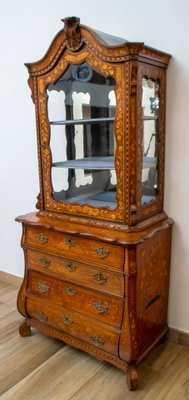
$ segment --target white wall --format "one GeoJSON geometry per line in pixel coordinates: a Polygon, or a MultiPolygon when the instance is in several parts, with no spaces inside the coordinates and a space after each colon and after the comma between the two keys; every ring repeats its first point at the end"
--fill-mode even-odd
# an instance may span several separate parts
{"type": "Polygon", "coordinates": [[[43,56],[53,37],[62,27],[61,17],[74,15],[79,16],[82,23],[97,29],[126,38],[131,41],[142,41],[151,46],[173,54],[168,71],[167,98],[167,123],[165,191],[165,210],[175,221],[173,236],[172,263],[170,284],[169,325],[189,332],[189,205],[189,187],[188,183],[189,161],[189,126],[188,122],[189,86],[189,53],[188,49],[189,27],[188,19],[189,11],[189,0],[160,0],[156,2],[149,0],[118,0],[114,2],[99,0],[74,0],[65,2],[61,0],[33,0],[29,3],[25,0],[1,0],[0,15],[0,50],[1,54],[0,71],[0,133],[1,137],[0,156],[0,266],[2,270],[21,276],[23,275],[23,256],[20,248],[21,226],[13,221],[16,216],[34,210],[36,197],[38,193],[38,181],[34,109],[30,96],[30,92],[26,82],[28,75],[23,63],[37,60],[43,56]]]}

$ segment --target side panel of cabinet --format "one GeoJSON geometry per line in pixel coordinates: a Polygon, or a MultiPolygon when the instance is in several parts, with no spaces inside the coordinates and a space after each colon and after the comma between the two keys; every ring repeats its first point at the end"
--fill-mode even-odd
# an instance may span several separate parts
{"type": "Polygon", "coordinates": [[[166,70],[162,68],[148,64],[138,63],[137,82],[137,113],[136,117],[137,125],[136,151],[137,155],[136,170],[137,179],[136,182],[136,218],[132,218],[132,223],[141,221],[162,211],[163,209],[164,183],[164,167],[165,145],[165,110],[166,70]],[[149,96],[149,104],[151,101],[151,108],[147,117],[144,111],[144,87],[143,85],[144,79],[150,83],[158,86],[157,93],[157,98],[149,96]],[[155,130],[152,128],[145,143],[145,128],[149,123],[153,123],[153,118],[155,130]],[[150,146],[151,148],[155,140],[156,143],[155,156],[150,156],[150,146]],[[146,171],[148,182],[151,182],[151,188],[144,182],[142,183],[146,171]],[[152,111],[153,102],[157,101],[157,113],[152,111]],[[157,163],[155,169],[153,166],[153,160],[157,163]],[[154,187],[154,194],[151,195],[150,189],[152,192],[154,187]],[[156,177],[153,176],[155,173],[156,177]]]}
{"type": "Polygon", "coordinates": [[[170,256],[171,244],[171,226],[158,232],[151,238],[143,242],[137,246],[137,280],[136,285],[137,299],[136,312],[137,316],[138,348],[140,354],[144,349],[162,330],[166,328],[167,324],[168,291],[169,285],[170,256]]]}
{"type": "Polygon", "coordinates": [[[170,261],[171,239],[171,226],[167,225],[155,233],[149,238],[138,244],[129,246],[126,258],[125,267],[125,306],[119,350],[120,358],[130,363],[135,362],[165,333],[167,328],[167,315],[168,297],[169,277],[170,261]]]}

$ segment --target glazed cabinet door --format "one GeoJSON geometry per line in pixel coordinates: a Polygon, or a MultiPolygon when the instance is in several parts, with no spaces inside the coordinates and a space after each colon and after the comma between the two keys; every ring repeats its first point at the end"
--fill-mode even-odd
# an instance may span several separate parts
{"type": "Polygon", "coordinates": [[[137,208],[137,220],[140,221],[163,210],[164,171],[165,130],[165,69],[143,64],[145,65],[139,65],[138,70],[137,99],[137,128],[136,135],[137,139],[136,144],[137,164],[136,196],[137,208]]]}
{"type": "Polygon", "coordinates": [[[38,101],[41,148],[42,172],[45,210],[70,213],[111,220],[123,221],[123,175],[124,171],[123,162],[123,138],[124,134],[123,107],[124,103],[123,98],[124,68],[122,64],[109,64],[96,59],[85,47],[82,52],[73,56],[66,52],[51,72],[38,77],[38,101]]]}

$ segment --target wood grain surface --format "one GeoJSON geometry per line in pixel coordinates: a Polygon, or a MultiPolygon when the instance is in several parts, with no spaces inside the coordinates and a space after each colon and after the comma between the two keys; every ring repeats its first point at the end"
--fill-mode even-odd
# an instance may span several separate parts
{"type": "Polygon", "coordinates": [[[139,366],[139,390],[130,393],[125,383],[125,373],[109,364],[99,362],[83,352],[72,349],[60,342],[47,337],[34,330],[32,336],[28,338],[21,338],[18,333],[18,325],[22,319],[16,309],[16,297],[18,289],[16,285],[0,280],[0,360],[0,395],[1,400],[42,400],[46,399],[51,400],[144,400],[188,400],[189,396],[189,348],[169,342],[156,346],[150,354],[139,366]]]}

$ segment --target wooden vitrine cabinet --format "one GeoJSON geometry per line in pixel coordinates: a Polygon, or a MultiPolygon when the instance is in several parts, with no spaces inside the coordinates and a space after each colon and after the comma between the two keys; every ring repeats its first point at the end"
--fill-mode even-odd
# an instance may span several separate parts
{"type": "Polygon", "coordinates": [[[36,112],[40,191],[37,204],[38,211],[16,218],[23,226],[22,246],[25,256],[25,275],[18,297],[18,309],[25,318],[19,329],[22,336],[29,336],[33,327],[74,347],[84,350],[97,358],[111,363],[127,372],[129,389],[137,389],[137,364],[167,332],[167,311],[171,234],[172,220],[163,212],[165,132],[165,102],[166,70],[170,56],[139,43],[134,43],[96,31],[80,24],[78,17],[64,18],[64,29],[58,33],[43,59],[31,64],[26,64],[29,72],[29,83],[36,112]]]}

